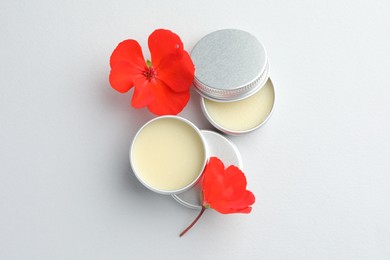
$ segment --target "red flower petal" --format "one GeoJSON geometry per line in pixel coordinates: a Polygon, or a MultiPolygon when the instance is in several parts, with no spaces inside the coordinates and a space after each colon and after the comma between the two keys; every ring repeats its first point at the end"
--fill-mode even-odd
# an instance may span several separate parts
{"type": "Polygon", "coordinates": [[[194,78],[194,74],[195,68],[193,63],[189,55],[186,51],[183,51],[181,58],[177,58],[176,56],[171,55],[163,60],[156,68],[158,72],[158,78],[161,80],[174,91],[179,92],[188,90],[190,88],[194,78]]]}
{"type": "Polygon", "coordinates": [[[123,61],[127,62],[131,66],[135,67],[136,68],[143,69],[145,66],[145,60],[142,51],[141,47],[136,40],[125,40],[118,44],[118,45],[114,50],[110,58],[110,63],[111,69],[118,61],[123,61]]]}
{"type": "Polygon", "coordinates": [[[183,44],[179,36],[172,32],[168,30],[162,29],[158,29],[151,34],[148,39],[148,43],[149,49],[151,53],[151,57],[153,66],[158,67],[163,60],[170,55],[174,55],[178,58],[181,58],[183,51],[183,44]]]}
{"type": "Polygon", "coordinates": [[[154,83],[152,83],[140,77],[135,83],[134,93],[133,93],[131,105],[135,108],[140,108],[144,107],[148,105],[153,101],[155,100],[155,95],[154,95],[152,90],[154,83]]]}
{"type": "Polygon", "coordinates": [[[252,192],[248,191],[244,191],[240,196],[237,196],[237,198],[233,200],[222,200],[222,199],[214,201],[212,208],[216,209],[219,212],[224,214],[231,213],[250,213],[252,208],[247,205],[251,205],[255,202],[255,198],[252,192]]]}
{"type": "Polygon", "coordinates": [[[110,74],[109,79],[111,86],[119,92],[124,93],[128,91],[134,85],[134,81],[141,75],[146,66],[140,45],[136,41],[132,40],[125,40],[119,44],[114,50],[110,58],[110,62],[111,70],[110,74]]]}
{"type": "Polygon", "coordinates": [[[148,105],[148,109],[153,113],[157,115],[175,115],[182,111],[188,102],[190,97],[190,91],[178,92],[173,92],[170,88],[166,86],[164,82],[157,80],[155,85],[154,83],[151,88],[152,92],[155,97],[154,101],[153,101],[148,105]]]}
{"type": "Polygon", "coordinates": [[[134,84],[133,79],[137,76],[138,72],[138,70],[136,69],[128,63],[123,61],[120,61],[115,63],[115,64],[112,68],[109,76],[109,80],[112,87],[119,92],[124,93],[130,90],[130,89],[134,84]]]}
{"type": "Polygon", "coordinates": [[[221,160],[215,157],[211,157],[209,161],[206,166],[203,176],[202,182],[203,196],[203,202],[208,203],[218,196],[222,193],[225,187],[223,181],[223,176],[219,173],[224,172],[224,165],[221,160]]]}
{"type": "Polygon", "coordinates": [[[251,213],[251,205],[255,202],[255,198],[252,192],[246,190],[246,179],[244,174],[240,169],[235,166],[230,166],[225,170],[222,162],[217,157],[212,157],[206,167],[202,181],[203,201],[203,206],[210,207],[223,214],[236,213],[251,213]]]}

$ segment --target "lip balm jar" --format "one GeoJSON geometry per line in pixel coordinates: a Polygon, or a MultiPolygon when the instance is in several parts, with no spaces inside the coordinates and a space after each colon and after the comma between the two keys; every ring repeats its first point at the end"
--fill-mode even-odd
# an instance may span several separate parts
{"type": "Polygon", "coordinates": [[[197,181],[201,175],[205,166],[207,158],[206,146],[205,141],[199,129],[191,122],[183,118],[176,116],[161,116],[151,120],[141,127],[135,136],[131,145],[130,152],[130,163],[135,175],[141,183],[149,189],[157,193],[171,195],[183,192],[191,188],[197,181]]]}
{"type": "Polygon", "coordinates": [[[247,32],[235,29],[224,29],[209,34],[204,37],[196,44],[191,53],[191,57],[195,66],[194,86],[201,95],[201,105],[203,113],[213,126],[225,133],[235,135],[241,134],[253,131],[263,125],[268,119],[273,111],[275,99],[275,93],[273,84],[269,77],[269,64],[266,49],[254,36],[247,32]]]}

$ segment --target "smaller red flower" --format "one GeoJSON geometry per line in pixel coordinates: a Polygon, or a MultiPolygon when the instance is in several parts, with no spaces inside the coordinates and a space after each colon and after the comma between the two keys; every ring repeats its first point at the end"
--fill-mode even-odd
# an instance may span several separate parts
{"type": "Polygon", "coordinates": [[[247,183],[244,173],[237,167],[232,165],[225,169],[223,162],[218,157],[211,157],[203,173],[202,182],[202,210],[192,223],[179,235],[182,236],[197,222],[207,208],[212,208],[223,214],[238,213],[250,213],[252,209],[251,207],[255,202],[255,197],[252,192],[246,189],[247,183]]]}
{"type": "Polygon", "coordinates": [[[250,213],[252,208],[250,206],[255,203],[255,198],[252,192],[246,189],[247,183],[244,173],[237,167],[232,165],[225,169],[225,167],[222,161],[216,157],[211,157],[204,172],[202,183],[203,201],[203,207],[208,208],[212,208],[223,214],[236,213],[250,213]]]}
{"type": "Polygon", "coordinates": [[[182,42],[178,35],[168,30],[158,29],[153,32],[149,37],[148,42],[149,49],[151,53],[151,61],[145,61],[141,47],[136,40],[126,40],[120,43],[114,50],[111,56],[110,61],[111,70],[109,78],[111,86],[119,92],[124,93],[135,87],[131,103],[133,107],[138,108],[147,107],[153,113],[157,115],[178,114],[185,107],[189,100],[190,96],[190,89],[194,76],[194,66],[188,53],[184,50],[182,42]]]}

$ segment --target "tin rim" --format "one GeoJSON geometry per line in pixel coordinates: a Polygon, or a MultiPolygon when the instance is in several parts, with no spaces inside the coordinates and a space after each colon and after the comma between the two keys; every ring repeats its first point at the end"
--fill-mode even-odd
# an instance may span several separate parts
{"type": "Polygon", "coordinates": [[[244,85],[232,90],[223,90],[217,89],[210,87],[203,83],[195,77],[193,83],[197,92],[204,98],[215,101],[220,102],[227,102],[238,101],[249,97],[253,95],[263,87],[267,81],[269,77],[269,64],[268,59],[264,70],[255,80],[248,84],[244,85]],[[218,93],[223,93],[225,97],[221,99],[221,95],[217,96],[209,93],[218,93]]]}
{"type": "Polygon", "coordinates": [[[129,154],[129,158],[131,167],[135,176],[144,186],[150,190],[160,194],[168,195],[177,194],[185,191],[189,189],[195,185],[201,176],[206,165],[208,156],[206,146],[206,142],[200,130],[190,121],[184,118],[177,116],[168,115],[164,116],[160,116],[153,119],[144,124],[137,132],[134,137],[131,144],[129,154]],[[133,150],[134,144],[138,136],[146,126],[157,120],[163,120],[167,118],[178,120],[185,123],[189,126],[196,132],[202,143],[204,156],[202,166],[200,171],[195,179],[189,184],[179,189],[175,190],[166,190],[158,189],[145,182],[137,171],[137,170],[133,162],[133,150]]]}
{"type": "MultiPolygon", "coordinates": [[[[275,87],[271,78],[268,78],[266,82],[269,80],[271,84],[274,93],[274,97],[271,110],[267,116],[261,123],[256,126],[249,129],[243,130],[233,130],[226,128],[222,126],[213,119],[208,112],[205,103],[205,97],[201,97],[200,101],[201,103],[201,108],[203,113],[210,123],[216,128],[222,132],[231,135],[240,135],[251,132],[259,128],[265,124],[269,119],[274,111],[276,99],[276,94],[275,87]]],[[[259,88],[258,91],[260,90],[259,88]]]]}

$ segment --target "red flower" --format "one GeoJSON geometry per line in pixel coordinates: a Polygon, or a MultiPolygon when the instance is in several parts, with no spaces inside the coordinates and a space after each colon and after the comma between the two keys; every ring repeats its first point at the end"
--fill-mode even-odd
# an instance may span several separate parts
{"type": "Polygon", "coordinates": [[[190,96],[190,87],[194,77],[194,66],[188,53],[184,50],[182,41],[179,36],[168,30],[160,29],[155,31],[149,36],[148,43],[149,49],[151,53],[151,61],[145,61],[141,48],[137,41],[133,40],[126,40],[122,42],[116,47],[111,56],[110,61],[111,70],[109,78],[110,83],[113,88],[122,93],[129,91],[133,86],[135,87],[131,103],[134,108],[141,108],[147,106],[150,111],[156,115],[177,114],[184,108],[188,101],[190,96]]]}
{"type": "Polygon", "coordinates": [[[254,204],[255,200],[255,197],[252,192],[246,189],[247,184],[245,175],[238,167],[231,165],[226,170],[222,161],[216,157],[211,157],[203,173],[202,186],[202,210],[192,223],[179,236],[183,236],[199,219],[207,208],[212,208],[219,212],[224,214],[237,213],[250,213],[252,208],[250,206],[254,204]]]}
{"type": "Polygon", "coordinates": [[[223,162],[219,159],[215,157],[212,157],[207,165],[206,169],[205,169],[202,183],[203,199],[203,207],[208,208],[212,208],[219,212],[224,214],[235,213],[250,213],[252,208],[250,206],[255,203],[255,198],[252,192],[247,190],[246,189],[247,182],[244,173],[237,167],[232,165],[225,169],[223,162]]]}

